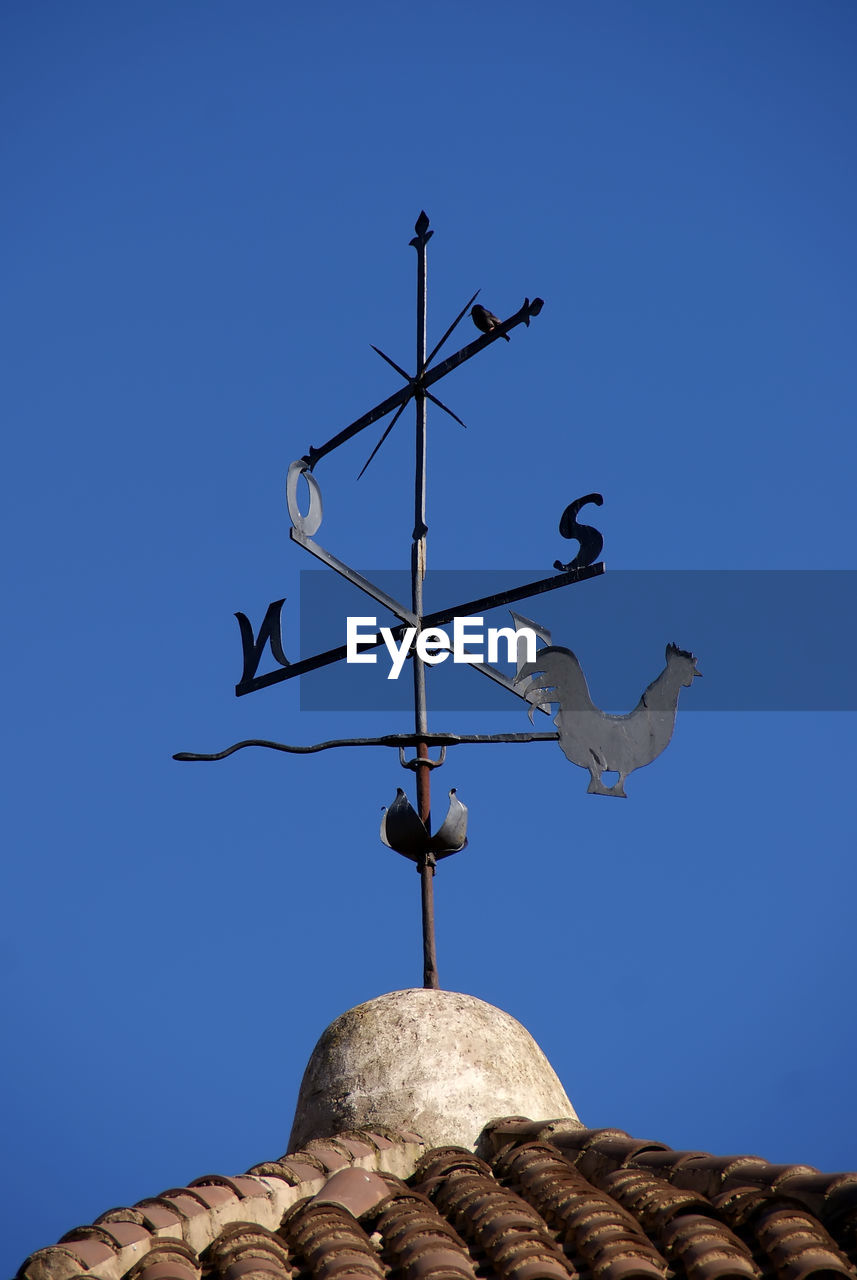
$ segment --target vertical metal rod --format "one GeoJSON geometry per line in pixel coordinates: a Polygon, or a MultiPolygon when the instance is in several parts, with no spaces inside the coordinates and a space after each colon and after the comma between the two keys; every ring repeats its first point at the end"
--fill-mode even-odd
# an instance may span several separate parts
{"type": "MultiPolygon", "coordinates": [[[[412,242],[417,251],[417,349],[416,353],[417,387],[415,395],[416,421],[415,513],[411,561],[412,587],[412,609],[417,619],[418,635],[422,625],[423,609],[423,584],[426,566],[426,396],[421,384],[426,362],[427,263],[428,219],[422,212],[415,228],[417,234],[412,242]]],[[[424,971],[423,984],[425,988],[437,989],[439,985],[435,942],[433,890],[434,858],[430,855],[420,866],[424,971]]],[[[415,734],[425,734],[428,730],[424,663],[414,651],[413,659],[415,723],[415,734]]],[[[430,767],[417,763],[416,775],[417,811],[430,834],[431,815],[430,784],[430,767]]],[[[428,745],[421,741],[417,746],[417,761],[429,761],[428,745]]]]}

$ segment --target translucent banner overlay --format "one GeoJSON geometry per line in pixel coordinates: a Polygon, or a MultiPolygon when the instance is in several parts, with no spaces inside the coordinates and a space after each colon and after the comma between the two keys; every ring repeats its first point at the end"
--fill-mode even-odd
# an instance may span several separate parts
{"type": "MultiPolygon", "coordinates": [[[[485,628],[512,626],[509,609],[551,632],[551,644],[572,649],[582,665],[594,703],[606,712],[623,713],[634,709],[643,691],[665,666],[665,647],[670,641],[696,655],[702,677],[680,695],[681,711],[857,711],[857,571],[618,571],[482,613],[485,628]]],[[[329,569],[301,572],[299,655],[294,652],[294,615],[287,600],[282,619],[287,657],[292,661],[345,644],[347,617],[375,617],[378,629],[401,624],[380,605],[329,569]]],[[[375,665],[338,662],[300,677],[302,710],[407,710],[413,707],[413,662],[406,660],[399,679],[389,680],[390,656],[383,644],[374,650],[375,665]]],[[[506,711],[526,729],[527,704],[471,666],[455,664],[451,658],[426,670],[429,711],[506,711]]],[[[440,570],[428,573],[423,591],[426,615],[550,576],[545,571],[511,570],[440,570]]],[[[404,606],[410,607],[410,575],[407,571],[361,570],[363,575],[404,606]]],[[[494,664],[511,678],[515,667],[503,661],[494,664]]],[[[536,728],[547,729],[547,717],[536,714],[536,728]]],[[[440,624],[452,637],[452,622],[440,624]]]]}

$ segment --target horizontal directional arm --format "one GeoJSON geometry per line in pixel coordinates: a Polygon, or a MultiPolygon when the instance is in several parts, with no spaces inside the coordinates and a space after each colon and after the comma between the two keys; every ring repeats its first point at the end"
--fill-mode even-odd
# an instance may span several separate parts
{"type": "MultiPolygon", "coordinates": [[[[442,610],[423,618],[423,629],[440,625],[457,616],[468,616],[595,577],[604,573],[604,562],[574,569],[491,596],[485,597],[442,610]]],[[[337,662],[347,657],[347,645],[343,645],[277,669],[264,675],[254,675],[251,682],[237,684],[236,697],[267,687],[337,662]]],[[[405,625],[392,629],[392,637],[398,644],[404,636],[405,625]]],[[[380,648],[385,642],[380,636],[376,643],[361,642],[361,649],[380,648]]]]}
{"type": "Polygon", "coordinates": [[[435,627],[452,620],[455,616],[464,617],[485,612],[491,609],[554,590],[559,587],[586,580],[603,574],[605,567],[603,561],[598,563],[569,570],[563,573],[490,596],[453,606],[423,617],[422,622],[423,630],[435,627]]]}

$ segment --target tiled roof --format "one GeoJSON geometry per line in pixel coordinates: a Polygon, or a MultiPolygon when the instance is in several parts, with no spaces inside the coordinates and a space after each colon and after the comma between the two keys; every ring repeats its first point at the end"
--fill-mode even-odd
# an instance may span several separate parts
{"type": "Polygon", "coordinates": [[[126,1208],[115,1209],[28,1258],[19,1271],[20,1280],[65,1280],[84,1275],[103,1280],[335,1280],[615,1280],[857,1280],[857,1174],[825,1174],[807,1166],[775,1165],[755,1156],[716,1156],[633,1139],[619,1129],[590,1130],[562,1121],[545,1123],[512,1118],[491,1123],[481,1138],[478,1155],[456,1146],[430,1149],[413,1133],[355,1131],[308,1143],[306,1148],[233,1178],[212,1175],[126,1208]]]}

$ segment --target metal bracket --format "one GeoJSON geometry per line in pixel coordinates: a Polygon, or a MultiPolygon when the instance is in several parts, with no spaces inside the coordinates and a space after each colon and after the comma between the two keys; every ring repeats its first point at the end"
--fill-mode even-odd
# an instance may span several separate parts
{"type": "Polygon", "coordinates": [[[439,759],[436,761],[426,758],[426,759],[415,758],[411,760],[406,760],[404,748],[399,747],[399,753],[400,763],[403,768],[416,772],[418,768],[427,768],[431,770],[441,766],[444,763],[446,754],[446,746],[441,746],[439,759]]]}

